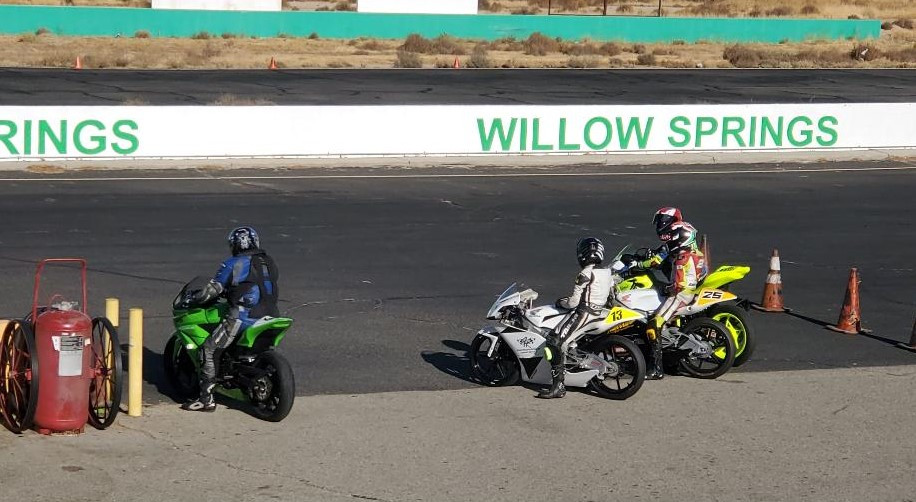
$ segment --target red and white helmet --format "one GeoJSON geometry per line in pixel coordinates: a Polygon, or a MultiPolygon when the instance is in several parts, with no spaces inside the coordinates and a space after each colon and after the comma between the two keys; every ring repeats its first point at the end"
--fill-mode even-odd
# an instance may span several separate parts
{"type": "Polygon", "coordinates": [[[678,223],[683,221],[681,212],[678,208],[670,207],[663,207],[656,212],[653,219],[657,234],[662,241],[667,241],[671,238],[662,238],[663,234],[670,233],[670,228],[673,224],[678,223]]]}
{"type": "Polygon", "coordinates": [[[675,253],[683,249],[687,249],[694,245],[697,241],[696,237],[697,233],[696,229],[689,223],[681,221],[670,225],[667,231],[659,235],[660,239],[665,242],[669,253],[675,253]]]}

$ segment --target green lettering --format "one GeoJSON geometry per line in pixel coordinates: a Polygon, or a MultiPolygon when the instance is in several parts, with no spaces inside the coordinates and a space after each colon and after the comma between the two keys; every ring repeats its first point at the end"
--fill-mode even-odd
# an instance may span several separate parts
{"type": "Polygon", "coordinates": [[[23,155],[30,155],[32,152],[31,148],[32,138],[32,120],[24,120],[23,149],[23,155]]]}
{"type": "Polygon", "coordinates": [[[722,146],[723,148],[728,146],[728,138],[733,136],[738,146],[743,147],[747,146],[741,135],[745,128],[745,120],[741,117],[723,117],[722,140],[722,146]]]}
{"type": "Polygon", "coordinates": [[[800,147],[809,146],[813,139],[813,133],[809,126],[813,126],[813,121],[809,118],[805,116],[798,116],[791,120],[788,125],[788,137],[789,141],[793,146],[800,147]],[[799,140],[795,134],[795,128],[798,123],[803,123],[809,127],[799,130],[802,140],[799,140]]]}
{"type": "Polygon", "coordinates": [[[626,128],[623,127],[623,120],[617,116],[616,121],[618,133],[618,139],[621,149],[628,149],[632,135],[635,131],[638,148],[642,150],[646,148],[649,135],[652,125],[654,117],[649,117],[644,130],[639,118],[631,118],[626,128]]]}
{"type": "Polygon", "coordinates": [[[581,145],[577,143],[566,143],[566,118],[561,118],[559,125],[559,150],[581,150],[581,145]]]}
{"type": "Polygon", "coordinates": [[[532,121],[532,150],[539,151],[552,150],[554,147],[550,144],[539,144],[539,118],[533,118],[532,121]]]}
{"type": "Polygon", "coordinates": [[[677,148],[685,147],[690,141],[690,132],[686,127],[690,125],[690,120],[684,116],[678,116],[671,119],[670,126],[671,131],[675,134],[678,134],[683,138],[678,140],[673,136],[668,136],[668,140],[670,145],[677,148]]]}
{"type": "Polygon", "coordinates": [[[715,133],[718,128],[718,121],[712,117],[697,117],[696,130],[695,147],[701,147],[702,139],[703,136],[709,136],[715,133]],[[705,125],[709,127],[704,127],[705,125]]]}
{"type": "Polygon", "coordinates": [[[594,117],[585,124],[583,137],[586,144],[591,150],[603,150],[608,146],[612,138],[612,127],[610,121],[603,117],[594,117]],[[600,142],[593,141],[592,136],[592,129],[595,124],[601,124],[605,127],[604,135],[604,139],[600,142]]]}
{"type": "Polygon", "coordinates": [[[768,135],[773,141],[775,146],[782,146],[783,142],[784,122],[784,118],[780,116],[777,122],[777,127],[775,130],[769,117],[761,117],[761,125],[760,146],[762,147],[766,146],[766,140],[768,135]]]}
{"type": "Polygon", "coordinates": [[[526,151],[528,148],[528,120],[529,119],[525,118],[520,119],[521,124],[520,137],[520,151],[526,151]]]}
{"type": "Polygon", "coordinates": [[[6,133],[0,133],[0,140],[5,146],[8,152],[13,155],[18,155],[19,153],[15,146],[13,144],[11,140],[16,134],[18,129],[15,123],[9,120],[0,120],[0,127],[6,127],[6,133]]]}
{"type": "Polygon", "coordinates": [[[90,136],[89,139],[95,141],[95,146],[91,148],[87,148],[84,144],[82,138],[82,130],[90,126],[95,128],[99,131],[105,131],[105,125],[97,120],[92,120],[86,120],[78,123],[74,129],[73,136],[74,144],[79,152],[89,155],[95,155],[104,151],[107,145],[106,137],[101,135],[90,136]]]}
{"type": "Polygon", "coordinates": [[[756,147],[757,121],[757,117],[753,115],[750,119],[749,136],[749,147],[756,147]]]}
{"type": "Polygon", "coordinates": [[[112,143],[111,145],[113,150],[117,153],[123,155],[128,155],[133,153],[139,148],[139,141],[136,135],[122,130],[122,127],[130,128],[130,130],[134,132],[138,131],[138,126],[136,122],[132,120],[119,120],[114,123],[113,128],[113,133],[116,137],[129,143],[129,146],[124,147],[117,143],[112,143]]]}
{"type": "MultiPolygon", "coordinates": [[[[510,150],[514,135],[517,119],[512,118],[507,132],[504,129],[502,119],[498,118],[493,120],[488,131],[485,130],[484,119],[477,118],[477,122],[481,145],[482,150],[487,151],[491,151],[495,137],[498,135],[501,147],[503,151],[510,150]]],[[[75,130],[75,136],[79,133],[75,130]]],[[[79,128],[82,124],[76,126],[79,128]]]]}
{"type": "Polygon", "coordinates": [[[55,130],[51,127],[47,121],[41,120],[38,125],[38,154],[46,154],[46,143],[49,138],[58,154],[66,154],[67,146],[67,120],[60,120],[60,130],[59,135],[55,134],[55,130]]]}
{"type": "Polygon", "coordinates": [[[818,122],[818,129],[830,139],[824,139],[824,136],[820,135],[816,138],[819,145],[827,147],[832,146],[838,141],[838,134],[835,128],[830,126],[838,126],[838,121],[836,117],[830,116],[823,116],[818,122]]]}

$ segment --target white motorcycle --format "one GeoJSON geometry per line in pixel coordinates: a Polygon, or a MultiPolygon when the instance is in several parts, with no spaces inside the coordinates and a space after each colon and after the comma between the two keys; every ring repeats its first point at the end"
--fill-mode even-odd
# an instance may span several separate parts
{"type": "MultiPolygon", "coordinates": [[[[516,284],[512,284],[493,304],[487,314],[487,319],[497,321],[496,325],[488,325],[479,331],[472,342],[469,355],[472,372],[481,383],[493,386],[512,385],[520,378],[526,382],[545,385],[551,383],[550,364],[545,356],[546,337],[564,321],[572,311],[548,305],[531,308],[538,294],[530,288],[520,292],[516,284]]],[[[566,361],[565,386],[570,387],[590,388],[602,397],[618,400],[626,399],[637,392],[645,379],[646,368],[642,352],[632,340],[614,333],[625,330],[638,323],[646,324],[645,314],[620,306],[615,306],[603,310],[600,316],[584,324],[571,336],[575,341],[569,344],[566,361]]]]}

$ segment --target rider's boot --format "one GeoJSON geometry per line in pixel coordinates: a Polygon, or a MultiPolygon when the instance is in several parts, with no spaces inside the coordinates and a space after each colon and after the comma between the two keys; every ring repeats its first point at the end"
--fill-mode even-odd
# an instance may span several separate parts
{"type": "Polygon", "coordinates": [[[659,380],[664,378],[663,355],[660,340],[656,339],[652,344],[652,363],[650,368],[648,369],[646,377],[647,380],[659,380]]]}
{"type": "Polygon", "coordinates": [[[198,398],[184,403],[181,408],[185,410],[192,411],[213,412],[216,408],[215,400],[213,394],[213,389],[215,388],[215,384],[211,381],[202,379],[201,384],[200,394],[198,398]]]}
{"type": "Polygon", "coordinates": [[[551,399],[564,397],[566,393],[564,382],[565,376],[565,357],[556,346],[547,346],[551,352],[551,371],[552,383],[549,389],[545,389],[539,392],[536,397],[543,399],[551,399]]]}
{"type": "Polygon", "coordinates": [[[660,336],[660,332],[664,323],[662,318],[657,316],[650,321],[650,327],[646,330],[646,334],[652,349],[651,357],[652,361],[650,366],[647,370],[646,380],[659,380],[664,378],[664,374],[663,359],[660,336]]]}
{"type": "Polygon", "coordinates": [[[216,362],[216,352],[210,345],[205,343],[200,352],[201,359],[200,380],[200,393],[198,398],[187,402],[182,405],[182,409],[192,411],[214,412],[216,408],[213,392],[215,387],[217,371],[216,362]]]}

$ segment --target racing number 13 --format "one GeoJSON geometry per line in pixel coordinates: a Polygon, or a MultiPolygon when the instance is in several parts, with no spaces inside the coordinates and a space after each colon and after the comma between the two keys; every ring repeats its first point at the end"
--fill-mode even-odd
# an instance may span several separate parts
{"type": "Polygon", "coordinates": [[[610,312],[609,319],[612,321],[617,321],[622,320],[623,316],[623,311],[621,310],[615,309],[610,312]]]}

